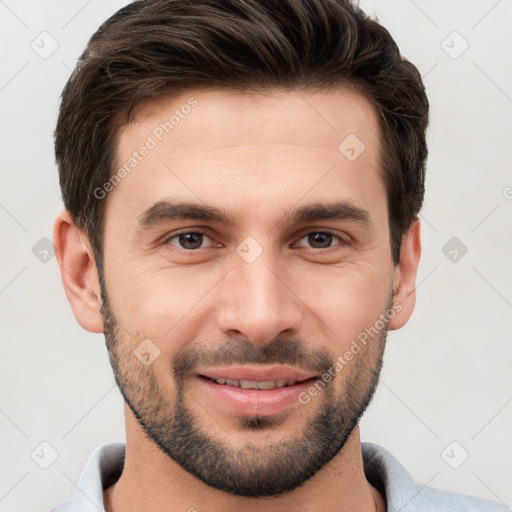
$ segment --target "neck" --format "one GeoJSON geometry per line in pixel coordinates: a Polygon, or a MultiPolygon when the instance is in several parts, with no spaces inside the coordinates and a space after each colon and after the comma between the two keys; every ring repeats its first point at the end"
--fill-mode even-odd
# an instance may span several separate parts
{"type": "Polygon", "coordinates": [[[146,436],[129,410],[125,410],[127,431],[126,454],[124,468],[120,479],[105,492],[105,512],[140,512],[148,510],[160,510],[169,512],[201,510],[207,508],[209,512],[236,512],[242,509],[247,512],[264,512],[270,509],[282,512],[296,511],[298,507],[309,512],[318,512],[327,510],[349,512],[385,512],[386,506],[380,493],[367,481],[364,473],[359,432],[359,427],[355,428],[341,452],[304,484],[291,492],[275,497],[251,498],[235,496],[210,487],[186,471],[166,455],[146,436]]]}

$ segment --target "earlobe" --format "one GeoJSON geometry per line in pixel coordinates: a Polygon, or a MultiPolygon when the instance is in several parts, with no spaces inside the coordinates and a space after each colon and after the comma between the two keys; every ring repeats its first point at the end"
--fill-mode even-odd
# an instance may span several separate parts
{"type": "Polygon", "coordinates": [[[92,252],[88,243],[86,235],[77,228],[69,212],[65,210],[59,214],[54,224],[53,241],[66,295],[77,320],[82,327],[90,332],[103,333],[103,321],[101,313],[101,295],[97,270],[92,252]]]}
{"type": "Polygon", "coordinates": [[[400,328],[408,321],[412,314],[415,306],[416,294],[416,276],[421,254],[420,220],[416,217],[407,232],[403,235],[400,256],[400,261],[394,270],[393,279],[393,303],[396,314],[390,321],[389,326],[389,330],[395,330],[400,328]]]}

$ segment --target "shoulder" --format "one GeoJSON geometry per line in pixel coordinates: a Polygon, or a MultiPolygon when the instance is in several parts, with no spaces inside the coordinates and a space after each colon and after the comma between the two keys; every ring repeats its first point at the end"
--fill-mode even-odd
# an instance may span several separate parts
{"type": "Polygon", "coordinates": [[[415,500],[414,507],[410,510],[429,510],[443,512],[510,512],[510,508],[500,503],[470,496],[416,484],[418,489],[417,497],[415,500]]]}
{"type": "Polygon", "coordinates": [[[388,512],[511,512],[508,507],[499,503],[479,498],[443,490],[414,482],[411,475],[393,455],[381,446],[371,443],[362,443],[362,452],[365,474],[370,482],[385,494],[388,512]]]}

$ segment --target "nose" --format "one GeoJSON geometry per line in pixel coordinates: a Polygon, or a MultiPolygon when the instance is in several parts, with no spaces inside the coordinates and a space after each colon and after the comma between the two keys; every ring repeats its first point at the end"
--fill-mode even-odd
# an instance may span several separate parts
{"type": "Polygon", "coordinates": [[[248,263],[241,258],[235,257],[234,266],[225,279],[218,299],[217,320],[218,328],[228,336],[238,336],[242,335],[255,344],[264,344],[281,334],[295,335],[299,332],[303,319],[303,303],[294,293],[287,281],[287,277],[277,264],[274,258],[263,253],[255,262],[248,263]]]}

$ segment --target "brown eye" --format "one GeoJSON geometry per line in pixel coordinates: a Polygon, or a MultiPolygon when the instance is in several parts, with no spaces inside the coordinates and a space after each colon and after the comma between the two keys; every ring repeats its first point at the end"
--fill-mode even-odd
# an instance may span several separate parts
{"type": "Polygon", "coordinates": [[[327,249],[338,246],[342,247],[347,244],[341,237],[333,233],[327,232],[311,232],[306,235],[302,237],[296,245],[302,247],[313,249],[327,249]]]}
{"type": "Polygon", "coordinates": [[[203,234],[198,232],[187,232],[178,234],[169,239],[168,243],[179,247],[186,250],[193,250],[201,248],[206,237],[207,236],[203,234]]]}
{"type": "Polygon", "coordinates": [[[311,247],[316,248],[327,248],[331,246],[333,241],[334,236],[329,233],[319,232],[316,233],[312,233],[307,236],[307,240],[311,247]]]}

